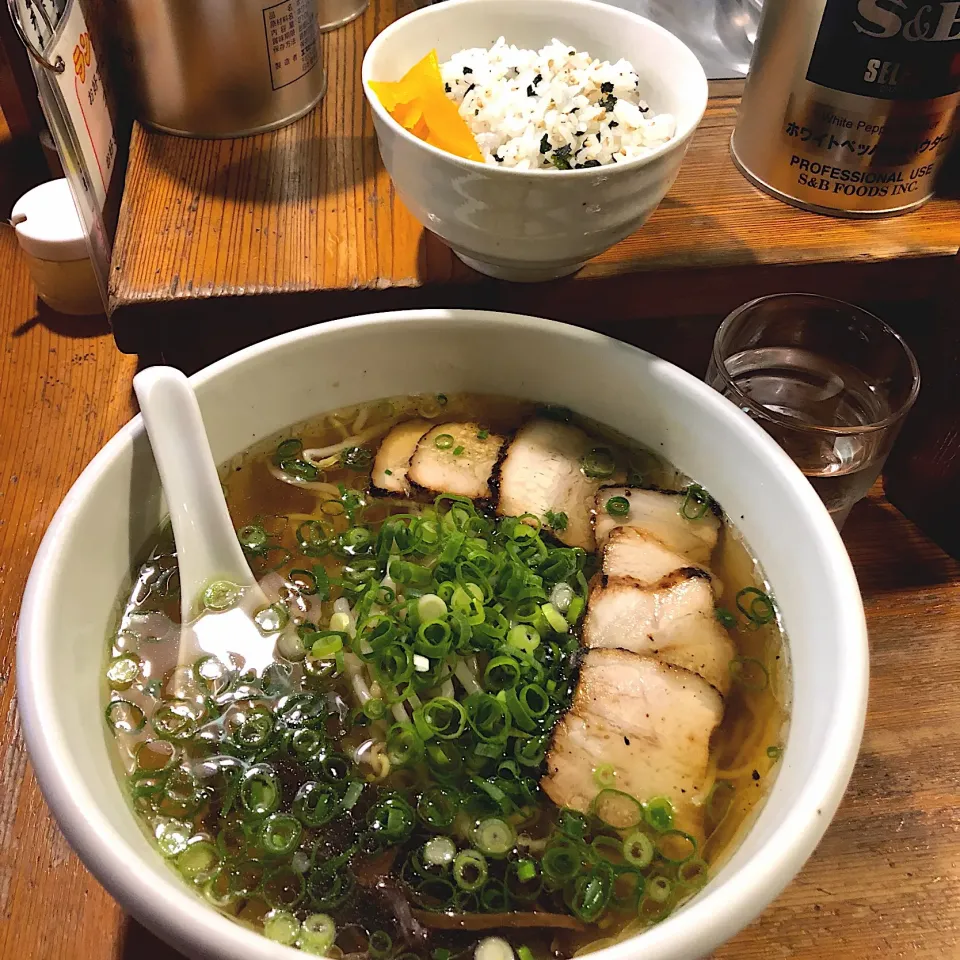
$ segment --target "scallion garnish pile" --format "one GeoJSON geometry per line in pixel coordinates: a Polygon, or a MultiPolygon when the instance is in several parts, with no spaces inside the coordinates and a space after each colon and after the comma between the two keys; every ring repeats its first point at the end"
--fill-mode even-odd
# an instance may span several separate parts
{"type": "MultiPolygon", "coordinates": [[[[535,517],[491,519],[465,499],[445,495],[419,511],[366,521],[371,504],[355,490],[340,487],[339,509],[308,521],[255,518],[237,531],[247,555],[283,576],[281,597],[254,615],[266,643],[276,643],[277,662],[260,676],[209,656],[171,670],[157,687],[152,712],[127,694],[142,663],[133,652],[114,659],[107,675],[115,696],[107,710],[108,725],[132,746],[131,796],[163,854],[217,907],[261,929],[269,938],[318,954],[362,954],[377,960],[408,954],[444,960],[474,948],[481,931],[507,931],[523,960],[557,936],[602,937],[594,925],[615,914],[618,925],[656,922],[705,881],[707,869],[694,838],[674,828],[671,804],[661,797],[643,804],[616,789],[616,770],[606,765],[596,768],[597,797],[588,815],[554,808],[538,788],[550,732],[570,703],[576,672],[577,628],[587,597],[588,554],[554,544],[535,517]]],[[[237,604],[242,591],[220,581],[209,586],[201,600],[212,616],[237,604]]],[[[278,452],[284,469],[313,480],[297,444],[286,441],[278,452]]],[[[370,459],[351,452],[351,470],[370,459]]]]}

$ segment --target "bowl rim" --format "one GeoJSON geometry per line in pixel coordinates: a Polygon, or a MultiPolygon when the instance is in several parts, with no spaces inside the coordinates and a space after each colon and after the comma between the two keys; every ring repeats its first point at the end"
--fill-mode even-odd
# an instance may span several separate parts
{"type": "MultiPolygon", "coordinates": [[[[777,852],[764,858],[759,850],[743,868],[724,879],[721,889],[706,890],[675,916],[643,932],[643,957],[653,960],[699,957],[720,945],[760,914],[795,876],[820,841],[842,799],[858,753],[865,720],[869,664],[865,615],[854,571],[834,523],[802,473],[763,429],[707,384],[665,360],[594,331],[535,317],[480,310],[432,309],[375,313],[313,325],[252,345],[210,365],[189,378],[196,389],[257,356],[329,333],[416,321],[427,324],[493,323],[595,345],[606,343],[634,352],[662,379],[694,393],[730,425],[732,434],[763,451],[773,476],[799,498],[830,577],[847,600],[835,614],[836,632],[844,638],[842,672],[844,692],[834,703],[831,735],[814,764],[803,790],[791,798],[788,811],[763,849],[777,852]]],[[[140,860],[94,803],[85,807],[86,791],[77,791],[68,774],[77,764],[63,744],[49,734],[51,717],[56,717],[57,693],[46,685],[47,664],[56,652],[51,637],[55,592],[44,572],[102,474],[144,431],[141,415],[136,415],[102,448],[71,487],[44,535],[29,575],[19,618],[17,642],[17,694],[25,742],[43,796],[75,852],[112,896],[158,936],[200,956],[250,960],[279,960],[302,955],[228,919],[194,893],[171,870],[169,879],[145,889],[133,866],[140,860]]],[[[597,960],[633,960],[633,938],[596,952],[597,960]]],[[[781,762],[788,762],[793,726],[781,762]]]]}
{"type": "Polygon", "coordinates": [[[371,81],[380,82],[370,76],[372,59],[379,48],[385,45],[412,20],[446,16],[447,11],[467,6],[483,6],[489,0],[442,0],[397,19],[377,35],[367,48],[361,66],[361,81],[366,98],[375,116],[408,143],[424,149],[433,156],[452,162],[466,171],[484,170],[495,176],[547,178],[552,180],[563,177],[617,176],[643,168],[686,144],[694,134],[704,115],[709,97],[708,81],[701,63],[689,46],[673,33],[650,19],[623,8],[595,0],[553,0],[553,11],[564,5],[591,8],[600,16],[610,16],[642,22],[667,41],[675,44],[688,54],[699,70],[697,77],[700,88],[695,116],[683,130],[678,129],[673,138],[657,147],[649,154],[619,163],[587,168],[563,170],[525,169],[497,166],[461,157],[428,143],[413,135],[392,117],[369,86],[371,81]]]}

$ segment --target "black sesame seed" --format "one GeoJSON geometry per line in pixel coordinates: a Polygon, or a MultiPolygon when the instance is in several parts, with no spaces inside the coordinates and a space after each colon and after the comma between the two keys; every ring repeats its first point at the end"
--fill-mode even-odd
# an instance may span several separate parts
{"type": "Polygon", "coordinates": [[[758,770],[754,769],[756,770],[753,770],[751,775],[752,775],[753,780],[758,781],[760,780],[761,776],[758,770]]]}
{"type": "Polygon", "coordinates": [[[596,138],[598,142],[600,142],[602,138],[601,132],[597,131],[599,132],[596,132],[596,138]]]}
{"type": "Polygon", "coordinates": [[[598,167],[601,166],[600,162],[595,159],[589,159],[583,164],[584,168],[598,167]]]}
{"type": "Polygon", "coordinates": [[[576,55],[576,51],[574,50],[569,50],[568,53],[569,56],[574,56],[576,55]]]}
{"type": "MultiPolygon", "coordinates": [[[[465,76],[473,73],[473,69],[467,66],[463,66],[463,75],[465,76]]],[[[612,85],[611,88],[612,90],[612,85]]]]}
{"type": "Polygon", "coordinates": [[[608,125],[611,129],[619,126],[619,125],[618,121],[612,120],[611,120],[608,125]]]}
{"type": "Polygon", "coordinates": [[[575,136],[573,137],[581,137],[585,136],[585,131],[575,131],[573,135],[575,136]]]}
{"type": "Polygon", "coordinates": [[[501,163],[505,160],[501,157],[495,152],[492,155],[494,159],[497,163],[501,163]]]}
{"type": "Polygon", "coordinates": [[[614,88],[614,84],[611,82],[603,82],[600,87],[601,92],[609,94],[613,92],[614,88]]]}
{"type": "Polygon", "coordinates": [[[444,87],[447,94],[452,93],[451,88],[449,84],[445,83],[444,87]]]}
{"type": "Polygon", "coordinates": [[[640,112],[645,114],[645,113],[649,111],[649,107],[641,104],[638,108],[640,112]]]}

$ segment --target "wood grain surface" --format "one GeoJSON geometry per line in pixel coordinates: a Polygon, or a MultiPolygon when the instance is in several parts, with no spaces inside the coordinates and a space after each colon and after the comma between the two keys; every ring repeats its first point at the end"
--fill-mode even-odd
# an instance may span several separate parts
{"type": "MultiPolygon", "coordinates": [[[[759,920],[714,955],[719,960],[900,960],[949,960],[960,955],[960,756],[955,746],[960,721],[960,568],[883,500],[879,487],[853,511],[844,535],[860,579],[871,635],[872,685],[864,748],[839,814],[806,868],[759,920]]],[[[18,607],[29,568],[46,526],[71,483],[99,448],[133,413],[131,383],[137,360],[117,352],[102,318],[84,322],[40,310],[11,231],[0,226],[0,957],[7,960],[177,960],[177,955],[123,913],[72,854],[46,810],[32,774],[20,734],[14,680],[14,649],[18,607]]],[[[0,169],[0,187],[15,192],[0,169]]]]}
{"type": "MultiPolygon", "coordinates": [[[[116,310],[157,302],[270,292],[373,291],[476,284],[480,278],[418,224],[399,200],[381,163],[358,75],[363,53],[374,36],[413,4],[413,0],[372,0],[366,14],[348,27],[325,34],[322,45],[329,82],[327,96],[317,110],[283,130],[238,140],[200,141],[163,136],[134,127],[124,205],[115,251],[111,305],[116,310]]],[[[672,190],[645,228],[587,265],[572,284],[690,267],[702,270],[791,264],[887,263],[893,260],[936,258],[956,253],[958,202],[938,199],[907,217],[878,221],[833,220],[791,208],[754,190],[734,168],[727,149],[739,97],[737,84],[720,84],[672,190]]],[[[569,285],[537,285],[541,296],[562,300],[569,285]]]]}

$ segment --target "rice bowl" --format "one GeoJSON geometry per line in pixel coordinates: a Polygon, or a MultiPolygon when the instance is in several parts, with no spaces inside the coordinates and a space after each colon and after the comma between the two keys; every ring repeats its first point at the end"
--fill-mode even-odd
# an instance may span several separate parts
{"type": "Polygon", "coordinates": [[[450,246],[459,258],[482,273],[503,279],[532,282],[564,276],[639,228],[655,209],[672,184],[706,106],[708,81],[697,58],[681,41],[660,26],[627,11],[591,0],[555,0],[545,20],[541,0],[447,0],[397,20],[374,39],[365,55],[362,75],[382,158],[402,201],[419,222],[450,246]],[[442,64],[459,52],[489,48],[500,35],[519,50],[540,51],[556,37],[600,63],[633,65],[641,97],[657,114],[669,114],[675,120],[675,135],[634,159],[600,164],[558,171],[554,166],[525,169],[503,163],[468,161],[430,145],[408,131],[389,114],[369,84],[396,80],[433,49],[442,64]]]}

